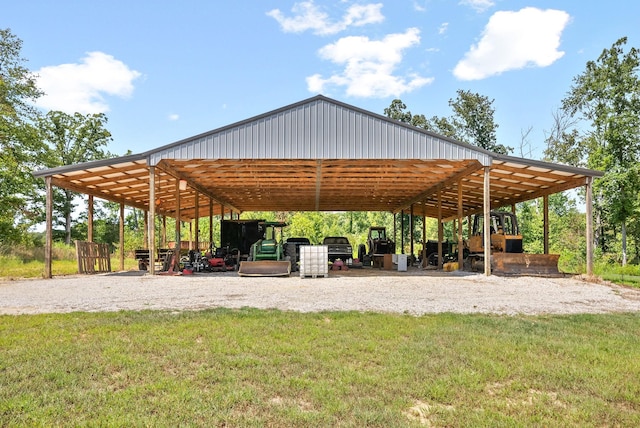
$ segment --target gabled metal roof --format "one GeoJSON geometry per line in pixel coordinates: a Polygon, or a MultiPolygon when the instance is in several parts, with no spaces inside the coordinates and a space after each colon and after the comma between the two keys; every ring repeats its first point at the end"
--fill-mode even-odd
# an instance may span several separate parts
{"type": "Polygon", "coordinates": [[[491,207],[500,207],[585,185],[587,178],[601,176],[602,172],[497,154],[342,103],[321,95],[140,154],[34,172],[35,177],[50,177],[54,185],[145,210],[149,209],[149,166],[156,166],[155,203],[157,213],[175,217],[177,208],[176,187],[178,179],[187,180],[190,188],[180,193],[180,218],[188,219],[207,216],[213,201],[213,214],[220,214],[222,205],[235,211],[398,211],[413,206],[416,214],[437,217],[437,192],[441,193],[443,217],[456,216],[458,199],[457,185],[463,186],[463,215],[481,211],[483,200],[483,166],[491,168],[491,207]]]}
{"type": "Polygon", "coordinates": [[[150,165],[155,165],[163,159],[183,160],[192,159],[344,159],[356,160],[365,159],[478,160],[484,167],[491,164],[492,153],[476,147],[364,110],[319,95],[309,99],[233,124],[168,145],[148,152],[150,165]]]}

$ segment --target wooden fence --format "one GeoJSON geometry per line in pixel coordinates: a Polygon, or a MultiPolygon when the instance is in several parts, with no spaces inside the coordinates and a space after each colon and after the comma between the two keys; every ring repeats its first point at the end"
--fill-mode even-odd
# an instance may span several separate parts
{"type": "Polygon", "coordinates": [[[78,268],[78,272],[81,274],[90,274],[111,272],[110,253],[108,245],[104,244],[80,241],[76,241],[76,249],[78,268]]]}

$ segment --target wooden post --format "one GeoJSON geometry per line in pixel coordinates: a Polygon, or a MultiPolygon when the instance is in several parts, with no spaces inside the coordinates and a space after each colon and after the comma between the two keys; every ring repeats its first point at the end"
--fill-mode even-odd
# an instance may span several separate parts
{"type": "MultiPolygon", "coordinates": [[[[156,204],[155,187],[155,166],[149,166],[149,214],[148,229],[149,267],[148,267],[150,275],[155,275],[155,258],[156,250],[155,227],[156,204]]],[[[166,234],[166,222],[163,227],[163,230],[166,234]]]]}
{"type": "MultiPolygon", "coordinates": [[[[396,221],[397,223],[396,213],[394,213],[393,216],[393,241],[397,244],[398,240],[397,239],[397,230],[396,221]]],[[[397,245],[396,246],[396,254],[397,252],[397,245]]]]}
{"type": "Polygon", "coordinates": [[[543,249],[544,254],[549,254],[549,195],[544,195],[543,198],[543,245],[544,251],[543,249]]]}
{"type": "Polygon", "coordinates": [[[442,244],[444,232],[443,230],[442,215],[442,201],[441,190],[438,190],[437,198],[438,206],[437,210],[438,212],[438,259],[437,268],[442,270],[443,264],[443,248],[442,244]]]}
{"type": "Polygon", "coordinates": [[[458,270],[462,270],[464,261],[463,240],[463,228],[462,224],[463,210],[463,196],[462,181],[461,178],[458,182],[458,270]]]}
{"type": "Polygon", "coordinates": [[[412,257],[413,259],[414,253],[414,226],[415,228],[414,221],[414,207],[413,203],[410,207],[410,248],[409,265],[411,262],[412,257]]]}
{"type": "Polygon", "coordinates": [[[592,185],[593,177],[587,177],[586,182],[586,258],[586,273],[589,277],[593,275],[593,265],[594,261],[593,257],[594,243],[593,216],[593,204],[592,185]]]}
{"type": "Polygon", "coordinates": [[[194,202],[195,210],[195,214],[194,218],[195,222],[195,250],[198,251],[200,250],[199,239],[199,219],[200,221],[199,211],[200,207],[199,206],[199,198],[200,194],[196,189],[195,194],[195,204],[194,202]]]}
{"type": "MultiPolygon", "coordinates": [[[[149,237],[148,233],[149,225],[149,211],[144,209],[143,214],[143,224],[144,229],[143,233],[144,249],[148,249],[149,247],[149,237]]],[[[154,202],[150,200],[150,205],[154,204],[154,202]]]]}
{"type": "Polygon", "coordinates": [[[167,219],[166,215],[162,215],[161,228],[161,242],[162,248],[166,249],[167,245],[167,219]]]}
{"type": "Polygon", "coordinates": [[[422,248],[421,263],[422,267],[427,267],[426,257],[428,256],[426,253],[426,244],[427,240],[426,235],[426,215],[424,211],[424,203],[423,206],[422,227],[422,243],[423,241],[422,248]]]}
{"type": "Polygon", "coordinates": [[[46,198],[46,222],[45,257],[44,278],[52,278],[52,244],[53,240],[52,235],[53,200],[52,183],[51,176],[45,176],[46,198]]]}
{"type": "Polygon", "coordinates": [[[490,210],[491,206],[490,195],[490,167],[484,167],[483,205],[483,213],[484,219],[483,223],[484,243],[484,260],[485,276],[491,276],[491,248],[490,225],[490,210]]]}
{"type": "Polygon", "coordinates": [[[93,242],[94,228],[93,219],[94,221],[94,199],[93,195],[89,195],[88,198],[88,211],[87,228],[88,226],[87,233],[87,241],[89,242],[93,242]]]}
{"type": "Polygon", "coordinates": [[[119,217],[119,235],[120,257],[120,271],[124,271],[124,260],[125,256],[124,255],[125,251],[124,246],[124,227],[125,215],[124,204],[120,202],[119,217]]]}
{"type": "Polygon", "coordinates": [[[400,226],[401,230],[401,250],[400,254],[405,254],[404,249],[404,242],[405,244],[404,237],[404,210],[401,210],[401,222],[400,226]]]}
{"type": "Polygon", "coordinates": [[[175,233],[175,243],[176,247],[175,249],[174,256],[175,264],[173,270],[175,272],[179,272],[180,270],[179,266],[181,254],[181,203],[180,180],[176,179],[176,210],[175,233]]]}
{"type": "Polygon", "coordinates": [[[209,201],[209,234],[208,238],[210,243],[210,249],[213,249],[214,245],[213,229],[214,227],[214,208],[213,201],[211,198],[209,201]]]}

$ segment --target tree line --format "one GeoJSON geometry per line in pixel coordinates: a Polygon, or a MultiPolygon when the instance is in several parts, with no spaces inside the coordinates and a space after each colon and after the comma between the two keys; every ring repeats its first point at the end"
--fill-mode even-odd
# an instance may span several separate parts
{"type": "MultiPolygon", "coordinates": [[[[625,50],[627,39],[622,37],[595,60],[587,62],[584,72],[575,77],[559,109],[550,118],[550,128],[545,133],[544,160],[603,171],[605,177],[594,182],[594,198],[596,241],[599,257],[624,265],[630,261],[637,264],[640,259],[640,95],[639,56],[636,47],[625,50]]],[[[35,169],[49,168],[114,157],[107,149],[112,137],[107,128],[108,118],[103,114],[69,114],[59,111],[42,112],[33,105],[43,94],[37,85],[37,78],[26,66],[27,60],[21,57],[22,41],[8,29],[0,29],[0,253],[9,251],[12,246],[41,246],[43,238],[35,229],[44,222],[44,182],[32,176],[35,169]]],[[[467,90],[459,90],[449,103],[452,113],[449,117],[428,117],[423,114],[413,114],[400,99],[394,99],[384,113],[387,117],[501,154],[513,154],[516,148],[499,143],[497,139],[493,99],[467,90]]],[[[395,216],[385,213],[293,213],[247,213],[243,216],[283,220],[289,223],[288,236],[304,236],[317,243],[325,236],[342,235],[350,237],[354,246],[364,242],[367,228],[372,225],[383,226],[396,231],[396,241],[405,241],[408,252],[411,240],[408,213],[395,216]]],[[[578,265],[585,255],[584,216],[579,209],[583,195],[564,192],[550,197],[551,249],[575,260],[578,265]]],[[[55,188],[54,193],[54,240],[64,242],[86,239],[87,229],[86,211],[75,219],[72,215],[78,203],[86,203],[76,192],[55,188]]],[[[517,204],[517,212],[527,251],[538,252],[542,249],[542,208],[539,200],[517,204]]],[[[94,214],[94,240],[114,245],[118,242],[119,206],[115,203],[97,202],[94,214]]],[[[125,227],[128,250],[141,246],[144,234],[143,211],[128,208],[125,227]]],[[[435,220],[416,218],[413,239],[420,243],[424,227],[428,240],[437,237],[435,220]]],[[[524,156],[530,129],[522,132],[518,155],[524,156]]],[[[204,219],[198,229],[207,237],[209,225],[204,219]]],[[[445,230],[445,236],[454,239],[449,225],[445,230]]],[[[214,237],[219,235],[219,222],[215,222],[214,237]]],[[[188,228],[183,228],[185,236],[180,239],[188,239],[188,228]]]]}

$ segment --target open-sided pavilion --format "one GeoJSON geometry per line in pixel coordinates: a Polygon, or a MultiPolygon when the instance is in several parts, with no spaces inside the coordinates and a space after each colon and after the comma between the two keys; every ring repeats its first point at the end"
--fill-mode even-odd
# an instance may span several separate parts
{"type": "MultiPolygon", "coordinates": [[[[383,211],[395,213],[407,210],[414,214],[439,219],[440,242],[443,221],[457,219],[459,241],[462,240],[462,218],[477,213],[484,213],[486,219],[490,210],[541,197],[545,203],[545,251],[548,251],[548,195],[580,187],[586,188],[586,216],[587,272],[593,269],[592,182],[602,172],[498,154],[473,146],[319,95],[266,113],[142,153],[80,164],[36,171],[34,175],[45,179],[47,192],[46,259],[45,276],[51,277],[52,213],[52,185],[89,195],[90,241],[93,197],[121,204],[121,226],[126,206],[142,209],[153,219],[160,215],[183,220],[238,214],[249,211],[383,211]]],[[[155,221],[148,221],[149,251],[155,255],[156,239],[155,221]]],[[[489,252],[489,222],[485,222],[485,272],[490,275],[489,252]]]]}

